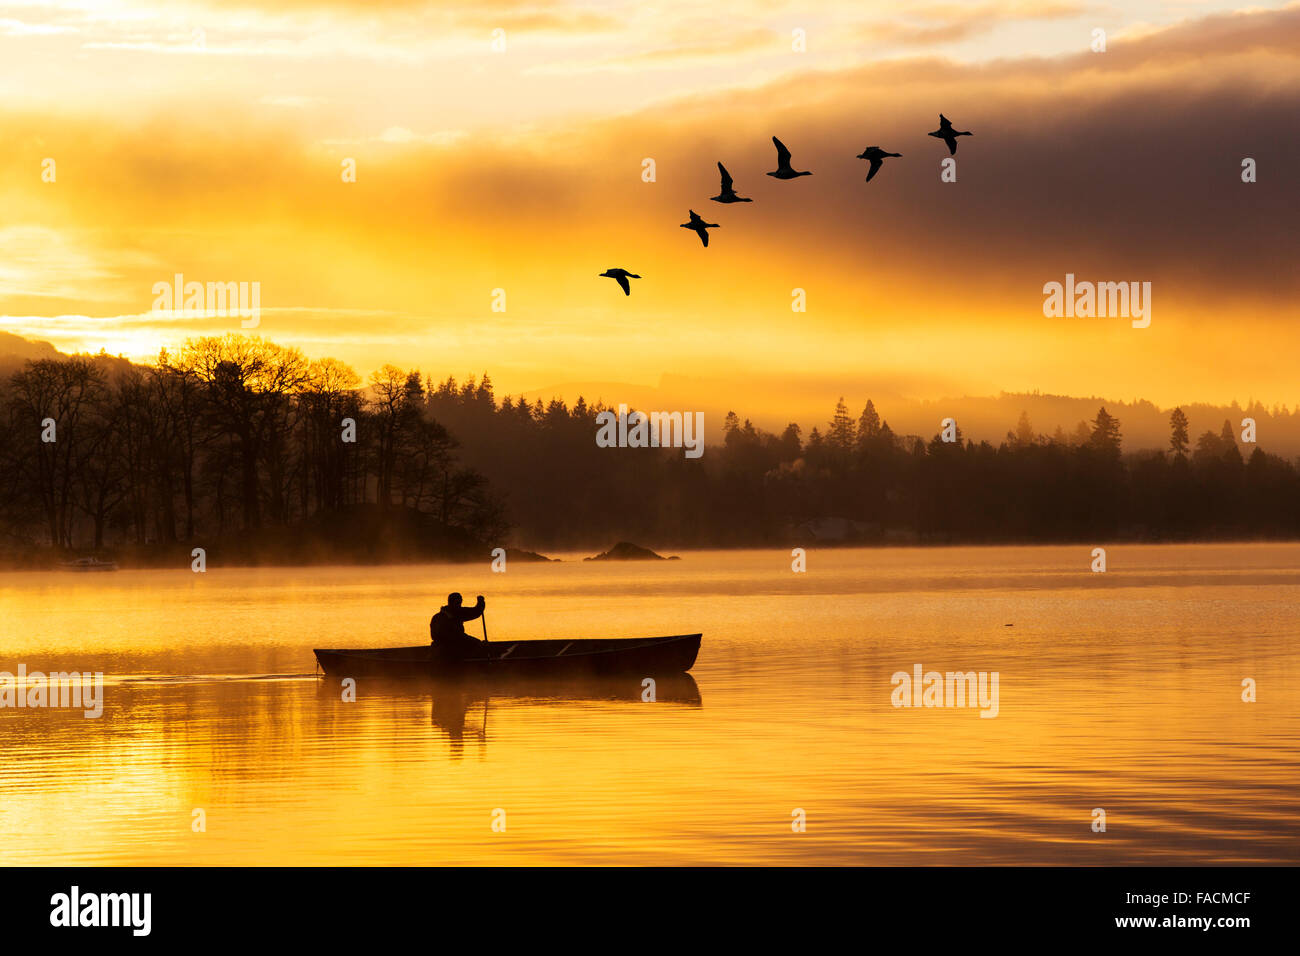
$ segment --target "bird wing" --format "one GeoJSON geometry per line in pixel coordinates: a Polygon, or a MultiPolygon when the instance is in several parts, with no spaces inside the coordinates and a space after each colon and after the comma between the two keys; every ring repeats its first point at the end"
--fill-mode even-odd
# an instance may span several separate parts
{"type": "Polygon", "coordinates": [[[866,178],[867,183],[871,181],[871,180],[883,164],[883,160],[876,158],[872,158],[870,161],[870,167],[869,172],[866,178]]]}
{"type": "Polygon", "coordinates": [[[940,129],[943,130],[951,129],[952,125],[950,121],[942,114],[940,114],[940,129]]]}
{"type": "Polygon", "coordinates": [[[690,227],[692,228],[699,229],[703,223],[702,218],[693,210],[689,210],[690,220],[690,227]]]}
{"type": "Polygon", "coordinates": [[[702,226],[697,230],[704,247],[708,248],[709,240],[709,236],[706,228],[702,226]]]}
{"type": "Polygon", "coordinates": [[[721,193],[725,194],[732,191],[733,179],[720,161],[717,165],[721,175],[721,193]]]}
{"type": "Polygon", "coordinates": [[[789,166],[791,158],[791,153],[780,140],[773,136],[772,140],[777,150],[779,166],[789,166]]]}
{"type": "Polygon", "coordinates": [[[947,144],[950,150],[950,155],[955,155],[957,147],[957,138],[950,133],[942,137],[947,144]]]}
{"type": "Polygon", "coordinates": [[[625,294],[626,295],[630,295],[630,284],[626,275],[618,275],[613,277],[622,288],[625,294]]]}

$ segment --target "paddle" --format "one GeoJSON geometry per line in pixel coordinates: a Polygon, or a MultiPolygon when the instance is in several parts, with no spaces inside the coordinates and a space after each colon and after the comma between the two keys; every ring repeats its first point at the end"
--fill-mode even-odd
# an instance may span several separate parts
{"type": "MultiPolygon", "coordinates": [[[[489,644],[486,627],[486,611],[484,610],[481,616],[485,645],[489,644]]],[[[485,656],[490,661],[494,661],[489,648],[485,647],[485,656]]]]}
{"type": "MultiPolygon", "coordinates": [[[[488,710],[488,700],[490,695],[484,697],[483,737],[486,741],[487,714],[488,710]]],[[[486,610],[481,616],[485,645],[488,644],[488,640],[486,626],[486,610]]],[[[485,648],[485,654],[490,662],[495,660],[492,656],[489,649],[485,648]]]]}

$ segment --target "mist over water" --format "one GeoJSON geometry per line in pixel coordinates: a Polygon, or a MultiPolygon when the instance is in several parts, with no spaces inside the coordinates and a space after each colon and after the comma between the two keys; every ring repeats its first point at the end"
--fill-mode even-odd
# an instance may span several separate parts
{"type": "Polygon", "coordinates": [[[1299,545],[1108,547],[1108,573],[1089,573],[1089,547],[813,550],[801,575],[782,551],[683,552],[681,562],[512,564],[504,575],[464,565],[305,568],[0,574],[0,671],[103,671],[104,716],[86,720],[78,710],[0,710],[0,864],[427,864],[992,863],[1300,863],[1300,693],[1299,545]],[[343,703],[337,682],[315,679],[311,648],[426,644],[429,618],[451,590],[487,596],[490,640],[704,633],[693,682],[663,685],[656,703],[642,702],[640,681],[493,688],[361,683],[356,703],[343,703]],[[890,676],[922,664],[925,670],[999,672],[999,716],[981,720],[977,708],[892,708],[890,676]],[[1093,808],[1106,809],[1107,833],[1091,832],[1093,808]],[[1256,680],[1258,702],[1241,701],[1242,678],[1256,680]],[[807,832],[791,832],[793,810],[807,813],[807,832]],[[206,833],[191,830],[193,809],[205,810],[206,833]],[[492,832],[492,812],[505,810],[506,832],[492,832]]]}

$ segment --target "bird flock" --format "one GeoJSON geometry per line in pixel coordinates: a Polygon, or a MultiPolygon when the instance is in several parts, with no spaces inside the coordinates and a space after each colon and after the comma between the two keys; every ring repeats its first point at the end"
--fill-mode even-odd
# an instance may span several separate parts
{"type": "MultiPolygon", "coordinates": [[[[812,175],[811,171],[793,169],[791,151],[774,135],[772,140],[777,152],[777,168],[765,174],[780,180],[790,180],[812,175]]],[[[711,201],[725,204],[752,202],[752,198],[740,196],[735,190],[733,178],[720,161],[716,164],[720,175],[720,190],[718,195],[710,197],[711,201]]],[[[878,146],[868,146],[856,158],[869,161],[869,170],[865,180],[869,183],[882,167],[885,159],[902,157],[900,153],[889,152],[878,146]]],[[[945,116],[940,113],[940,127],[927,135],[943,140],[948,147],[950,155],[955,155],[957,148],[957,137],[974,135],[970,132],[956,130],[945,116]]],[[[679,224],[681,228],[693,230],[705,248],[709,245],[708,229],[719,228],[719,224],[708,222],[693,209],[689,211],[689,222],[679,224]]],[[[599,276],[615,279],[626,295],[630,295],[630,279],[638,279],[642,277],[621,268],[609,268],[599,276]]]]}

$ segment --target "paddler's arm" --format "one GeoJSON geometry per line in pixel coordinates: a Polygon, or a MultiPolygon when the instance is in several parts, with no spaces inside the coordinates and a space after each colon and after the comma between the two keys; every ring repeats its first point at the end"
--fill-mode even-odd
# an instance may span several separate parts
{"type": "Polygon", "coordinates": [[[464,622],[471,621],[479,617],[484,613],[485,607],[485,598],[480,594],[477,598],[475,607],[471,609],[462,608],[459,612],[460,619],[464,622]]]}

